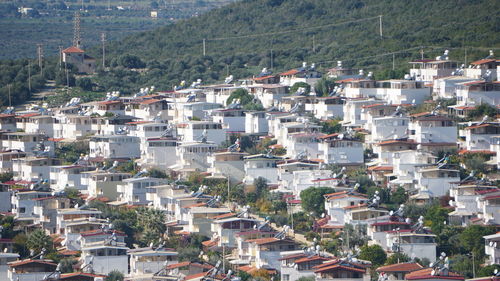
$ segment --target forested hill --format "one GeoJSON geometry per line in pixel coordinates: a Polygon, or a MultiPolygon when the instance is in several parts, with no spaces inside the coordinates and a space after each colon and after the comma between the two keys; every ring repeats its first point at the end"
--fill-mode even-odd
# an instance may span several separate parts
{"type": "MultiPolygon", "coordinates": [[[[334,65],[337,60],[372,70],[392,67],[392,55],[382,55],[388,52],[402,51],[396,55],[397,67],[407,67],[406,59],[420,57],[420,46],[424,46],[424,56],[434,57],[446,48],[450,48],[452,59],[463,60],[465,51],[463,46],[467,47],[469,61],[487,55],[489,48],[500,47],[500,22],[498,2],[489,0],[333,0],[245,0],[214,10],[204,15],[154,30],[133,35],[123,40],[111,43],[108,51],[109,65],[116,66],[123,62],[123,56],[131,54],[139,57],[149,69],[147,73],[128,72],[122,68],[101,77],[100,84],[122,90],[124,85],[138,87],[148,83],[164,88],[183,80],[192,81],[198,78],[208,81],[223,80],[228,72],[238,78],[257,73],[261,67],[271,67],[271,48],[273,52],[273,67],[276,71],[299,66],[301,61],[314,62],[323,67],[334,65]],[[379,15],[383,15],[383,38],[379,33],[379,15]],[[206,56],[203,56],[203,39],[206,39],[206,56]]],[[[97,49],[94,56],[100,57],[97,49]]]]}

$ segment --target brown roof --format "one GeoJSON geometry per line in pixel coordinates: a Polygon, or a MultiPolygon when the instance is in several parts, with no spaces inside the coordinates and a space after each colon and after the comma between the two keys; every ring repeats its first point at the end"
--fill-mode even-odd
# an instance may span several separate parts
{"type": "Polygon", "coordinates": [[[37,263],[38,264],[51,265],[55,267],[58,265],[52,262],[41,260],[37,260],[27,259],[25,260],[24,260],[13,262],[8,265],[11,267],[15,267],[27,264],[37,263]]]}
{"type": "Polygon", "coordinates": [[[488,63],[492,62],[496,62],[496,59],[480,59],[482,60],[478,60],[471,63],[473,65],[479,65],[488,63]]]}
{"type": "Polygon", "coordinates": [[[414,263],[410,262],[408,263],[403,263],[393,264],[385,266],[382,266],[376,269],[377,272],[410,272],[424,268],[418,263],[414,263]]]}
{"type": "Polygon", "coordinates": [[[81,49],[74,46],[67,48],[62,51],[64,53],[83,53],[85,52],[81,49]]]}
{"type": "Polygon", "coordinates": [[[287,239],[279,239],[274,237],[270,237],[268,238],[264,238],[252,239],[245,241],[251,243],[255,243],[258,245],[262,245],[269,244],[281,241],[288,242],[294,242],[293,240],[287,239]]]}
{"type": "Polygon", "coordinates": [[[407,280],[411,280],[432,279],[441,279],[460,280],[464,280],[464,277],[458,274],[453,272],[448,272],[450,273],[446,276],[440,275],[433,275],[431,274],[433,269],[431,268],[424,268],[426,269],[422,269],[415,271],[411,272],[405,275],[405,279],[407,280]]]}

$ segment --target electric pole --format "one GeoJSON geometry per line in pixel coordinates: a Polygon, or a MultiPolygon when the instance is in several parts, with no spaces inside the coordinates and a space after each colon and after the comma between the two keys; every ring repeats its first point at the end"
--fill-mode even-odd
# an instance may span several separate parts
{"type": "Polygon", "coordinates": [[[106,35],[103,31],[101,34],[102,50],[102,66],[104,70],[105,67],[105,49],[106,35]]]}
{"type": "Polygon", "coordinates": [[[379,15],[379,30],[381,39],[383,37],[383,33],[382,20],[382,15],[379,15]]]}
{"type": "Polygon", "coordinates": [[[42,44],[37,44],[38,63],[39,65],[40,70],[40,74],[43,75],[43,51],[42,44]]]}

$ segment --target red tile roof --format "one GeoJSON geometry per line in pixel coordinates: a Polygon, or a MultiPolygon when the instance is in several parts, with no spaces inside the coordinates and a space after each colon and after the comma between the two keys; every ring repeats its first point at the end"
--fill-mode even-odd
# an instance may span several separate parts
{"type": "Polygon", "coordinates": [[[343,265],[339,264],[334,264],[334,265],[323,267],[320,268],[313,272],[318,273],[319,273],[327,271],[334,271],[344,269],[342,270],[353,271],[363,273],[367,272],[366,271],[366,269],[364,269],[348,266],[343,265]]]}
{"type": "Polygon", "coordinates": [[[64,53],[83,53],[85,52],[81,49],[74,46],[70,46],[72,47],[67,48],[62,51],[64,53]]]}
{"type": "Polygon", "coordinates": [[[207,272],[203,272],[199,273],[190,275],[186,276],[185,276],[183,280],[187,280],[198,279],[202,278],[207,275],[207,272]]]}
{"type": "Polygon", "coordinates": [[[188,261],[186,261],[184,262],[177,263],[175,264],[167,265],[166,269],[172,269],[182,267],[188,266],[192,263],[188,261]]]}
{"type": "Polygon", "coordinates": [[[315,261],[319,261],[317,260],[323,261],[327,261],[331,259],[329,258],[323,257],[316,255],[312,257],[304,257],[296,260],[293,262],[297,264],[300,263],[315,261]]]}
{"type": "Polygon", "coordinates": [[[145,105],[151,104],[162,101],[158,99],[146,99],[148,100],[144,100],[139,103],[142,104],[147,104],[145,105]]]}
{"type": "Polygon", "coordinates": [[[417,143],[411,140],[386,140],[388,141],[383,141],[378,143],[377,145],[382,146],[398,144],[410,144],[408,145],[414,144],[416,145],[417,143]]]}
{"type": "Polygon", "coordinates": [[[297,253],[299,254],[293,254],[284,256],[278,260],[280,260],[280,261],[284,260],[295,259],[299,259],[307,256],[305,255],[307,254],[301,253],[297,253]]]}
{"type": "Polygon", "coordinates": [[[300,71],[296,69],[291,69],[293,70],[290,70],[279,74],[282,76],[294,75],[298,73],[300,73],[300,71]]]}
{"type": "Polygon", "coordinates": [[[376,269],[377,272],[410,272],[424,268],[418,263],[414,263],[408,262],[410,263],[401,263],[384,266],[382,266],[376,269]]]}
{"type": "Polygon", "coordinates": [[[482,60],[478,60],[470,63],[473,65],[479,65],[488,63],[492,62],[496,62],[496,59],[480,59],[482,60]]]}
{"type": "Polygon", "coordinates": [[[449,272],[448,276],[436,275],[431,275],[431,273],[433,269],[431,268],[427,268],[415,271],[414,271],[405,275],[405,279],[408,280],[412,280],[433,279],[441,279],[460,280],[464,280],[464,277],[458,274],[453,272],[449,272]]]}
{"type": "Polygon", "coordinates": [[[213,217],[213,219],[219,219],[232,217],[238,215],[234,213],[225,213],[227,214],[223,214],[213,217]]]}
{"type": "Polygon", "coordinates": [[[23,260],[10,263],[9,264],[10,267],[15,267],[34,263],[47,265],[51,265],[55,267],[57,267],[57,263],[56,265],[55,263],[42,260],[38,260],[26,259],[27,260],[23,260]]]}
{"type": "Polygon", "coordinates": [[[246,240],[245,242],[251,243],[255,243],[258,245],[262,245],[269,244],[282,241],[285,242],[294,242],[293,240],[287,239],[279,239],[274,237],[271,237],[267,238],[262,238],[246,240]]]}
{"type": "Polygon", "coordinates": [[[252,80],[258,81],[261,81],[267,79],[275,77],[274,75],[266,75],[268,76],[257,77],[252,80]]]}
{"type": "Polygon", "coordinates": [[[366,170],[375,171],[393,171],[393,167],[391,166],[373,166],[371,167],[370,167],[366,170]]]}
{"type": "Polygon", "coordinates": [[[89,277],[101,277],[103,278],[107,276],[105,275],[100,275],[88,273],[78,272],[72,272],[74,273],[69,273],[61,274],[59,279],[63,280],[68,278],[80,276],[89,277]]]}

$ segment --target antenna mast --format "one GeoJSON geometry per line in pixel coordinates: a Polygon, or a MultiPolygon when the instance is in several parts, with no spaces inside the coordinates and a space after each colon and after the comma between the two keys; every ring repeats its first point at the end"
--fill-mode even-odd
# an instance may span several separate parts
{"type": "Polygon", "coordinates": [[[80,20],[80,14],[77,10],[75,13],[74,20],[74,32],[73,45],[78,48],[81,48],[81,39],[80,20]]]}

